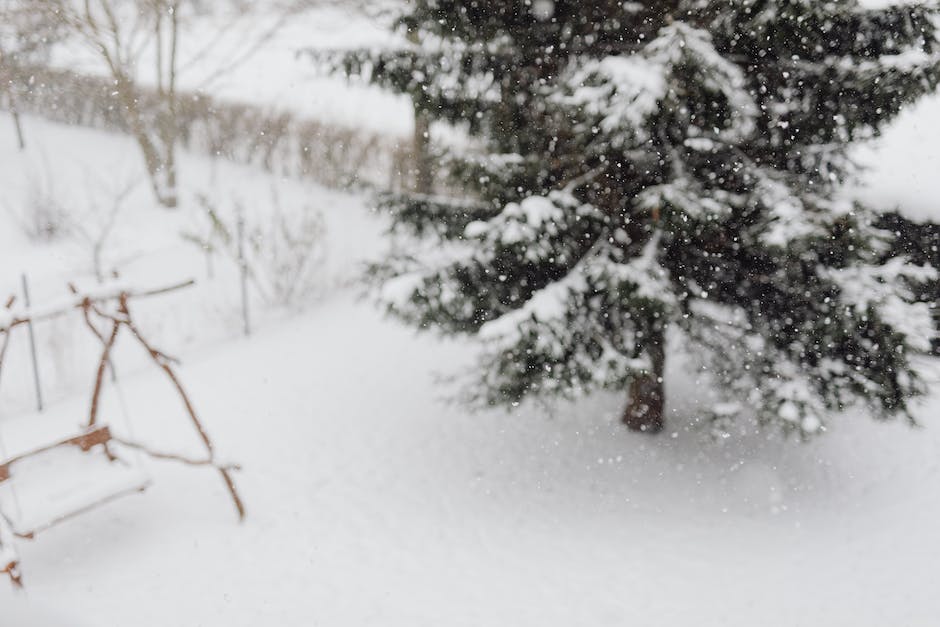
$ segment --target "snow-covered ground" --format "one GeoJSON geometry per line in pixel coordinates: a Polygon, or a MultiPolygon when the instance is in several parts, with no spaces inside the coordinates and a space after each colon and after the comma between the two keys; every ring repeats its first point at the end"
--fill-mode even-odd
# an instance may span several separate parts
{"type": "MultiPolygon", "coordinates": [[[[237,478],[249,511],[239,525],[221,483],[211,471],[151,462],[153,488],[84,515],[19,546],[27,588],[22,594],[0,585],[0,626],[116,626],[526,625],[934,625],[940,616],[940,598],[935,591],[940,551],[940,396],[932,397],[920,411],[920,430],[847,414],[824,436],[808,444],[782,441],[773,434],[743,433],[717,444],[695,428],[697,387],[676,366],[670,376],[670,431],[655,439],[625,432],[617,423],[622,398],[603,396],[578,404],[471,415],[443,401],[435,377],[473,359],[473,347],[420,335],[387,321],[348,284],[360,260],[380,250],[380,223],[359,198],[185,154],[183,207],[172,213],[154,206],[142,181],[127,200],[106,255],[132,283],[157,284],[195,275],[200,287],[139,305],[142,326],[184,363],[179,371],[223,456],[244,466],[237,478]],[[178,236],[196,220],[195,191],[261,207],[274,187],[283,203],[309,203],[324,212],[328,242],[321,297],[300,313],[256,307],[256,331],[250,338],[240,337],[236,281],[222,260],[209,280],[202,254],[178,236]]],[[[33,189],[51,188],[64,207],[81,213],[110,194],[101,172],[112,182],[140,177],[139,156],[127,138],[26,119],[28,153],[17,153],[9,124],[0,123],[0,268],[0,294],[15,290],[21,272],[29,272],[37,301],[60,294],[65,279],[88,278],[88,248],[72,235],[45,245],[27,242],[14,217],[33,189]]],[[[0,428],[8,450],[24,449],[54,430],[74,428],[85,416],[94,356],[77,319],[37,329],[51,406],[41,415],[30,410],[31,383],[23,341],[12,350],[0,389],[0,428]]],[[[158,371],[127,349],[115,357],[136,438],[196,450],[179,404],[158,371]]],[[[934,99],[885,138],[881,150],[893,150],[937,113],[934,99]]],[[[911,186],[884,169],[900,166],[878,158],[871,197],[890,199],[911,186]]],[[[927,168],[909,176],[926,192],[937,180],[930,170],[938,155],[924,151],[916,162],[927,168]]],[[[110,387],[104,412],[117,428],[127,429],[116,392],[110,387]]]]}

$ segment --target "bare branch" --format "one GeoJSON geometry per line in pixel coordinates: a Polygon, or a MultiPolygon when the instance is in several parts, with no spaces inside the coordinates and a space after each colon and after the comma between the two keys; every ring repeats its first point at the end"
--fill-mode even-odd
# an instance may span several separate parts
{"type": "Polygon", "coordinates": [[[199,459],[172,453],[157,451],[142,444],[118,437],[112,436],[111,441],[126,447],[143,452],[150,457],[163,460],[176,461],[193,466],[209,466],[221,471],[238,471],[242,469],[239,464],[223,464],[218,462],[211,458],[203,458],[199,459]]]}

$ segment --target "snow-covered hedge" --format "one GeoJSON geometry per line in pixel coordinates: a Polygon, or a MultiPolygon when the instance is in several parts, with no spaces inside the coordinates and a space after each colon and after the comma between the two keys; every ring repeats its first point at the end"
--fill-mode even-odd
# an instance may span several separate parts
{"type": "MultiPolygon", "coordinates": [[[[184,147],[193,151],[223,157],[242,164],[253,165],[281,175],[313,179],[332,188],[363,184],[395,188],[405,185],[412,158],[410,147],[394,137],[361,129],[340,126],[302,118],[290,113],[246,104],[218,101],[204,94],[182,93],[177,106],[181,140],[184,147]]],[[[20,111],[67,124],[124,132],[128,130],[110,79],[44,67],[21,68],[13,82],[20,111]]],[[[151,89],[140,88],[139,97],[144,112],[156,111],[157,94],[151,89]]]]}

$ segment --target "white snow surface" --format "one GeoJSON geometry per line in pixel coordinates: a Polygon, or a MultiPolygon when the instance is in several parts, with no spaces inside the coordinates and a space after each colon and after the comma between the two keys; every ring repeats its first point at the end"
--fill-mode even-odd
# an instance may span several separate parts
{"type": "MultiPolygon", "coordinates": [[[[811,443],[788,442],[745,426],[721,444],[711,441],[695,426],[697,402],[710,391],[673,362],[668,378],[669,431],[656,439],[626,432],[617,422],[623,398],[601,395],[573,404],[474,414],[442,402],[437,374],[471,363],[474,347],[420,335],[389,321],[347,285],[361,260],[380,251],[380,226],[364,199],[190,155],[182,155],[183,205],[175,213],[156,208],[141,181],[120,217],[108,256],[134,284],[160,284],[196,275],[198,288],[142,303],[134,312],[158,345],[184,360],[179,372],[222,455],[243,465],[236,478],[248,508],[247,521],[238,525],[223,486],[212,471],[162,463],[148,464],[154,485],[146,492],[114,502],[18,545],[27,592],[18,593],[0,584],[0,627],[197,627],[348,625],[416,626],[829,625],[936,625],[940,610],[935,581],[940,573],[940,441],[938,375],[928,373],[934,393],[918,411],[921,428],[880,423],[849,413],[811,443]],[[177,237],[193,220],[196,190],[263,208],[275,185],[283,202],[312,202],[325,213],[329,251],[322,298],[302,313],[256,308],[254,335],[239,337],[237,281],[221,259],[210,281],[200,253],[177,237]]],[[[50,186],[69,212],[84,212],[115,180],[140,178],[140,157],[128,138],[25,119],[28,152],[16,152],[11,125],[0,118],[0,296],[18,289],[20,272],[29,271],[36,305],[63,297],[64,280],[88,276],[87,248],[72,238],[41,245],[26,240],[15,220],[33,182],[55,173],[50,186]]],[[[76,427],[85,418],[95,346],[76,319],[37,326],[49,409],[34,414],[27,353],[21,336],[11,348],[0,387],[0,433],[10,454],[76,427]]],[[[863,197],[924,217],[937,216],[938,187],[936,133],[940,99],[934,97],[904,115],[877,144],[863,197]]],[[[135,435],[164,449],[199,450],[172,389],[138,352],[126,347],[115,355],[135,435]]],[[[124,423],[116,388],[108,386],[104,411],[117,423],[124,423]]]]}
{"type": "Polygon", "coordinates": [[[940,152],[936,145],[936,138],[940,137],[940,93],[924,99],[901,113],[881,137],[857,149],[855,156],[866,169],[862,174],[860,184],[854,187],[852,196],[874,207],[900,211],[909,218],[920,221],[940,221],[940,152]]]}
{"type": "MultiPolygon", "coordinates": [[[[934,592],[940,539],[934,531],[940,511],[940,401],[935,396],[920,412],[920,430],[849,414],[820,439],[803,445],[749,432],[718,445],[692,426],[703,385],[677,371],[670,374],[670,432],[656,439],[627,433],[617,423],[621,398],[601,396],[572,405],[472,415],[442,402],[434,374],[470,362],[473,348],[418,335],[387,320],[348,288],[335,287],[316,306],[299,315],[268,313],[252,338],[237,338],[237,319],[179,333],[168,320],[156,325],[159,298],[147,323],[185,360],[180,372],[223,455],[244,466],[237,479],[248,507],[248,519],[239,525],[219,479],[210,471],[153,462],[153,488],[89,513],[19,545],[27,594],[0,587],[0,625],[164,626],[449,625],[930,625],[940,613],[940,598],[934,592]]],[[[341,275],[378,248],[379,224],[360,199],[185,155],[181,169],[188,184],[204,185],[213,173],[235,195],[264,197],[273,181],[284,197],[300,196],[323,207],[328,225],[332,272],[341,275]]],[[[139,167],[133,145],[125,138],[26,119],[32,149],[24,157],[14,151],[11,129],[0,124],[1,178],[5,201],[15,203],[23,170],[47,164],[60,174],[62,190],[79,187],[83,168],[139,167]]],[[[118,230],[120,243],[149,251],[127,265],[135,283],[201,268],[175,236],[193,203],[173,213],[153,207],[143,187],[118,230]]],[[[30,386],[9,361],[1,391],[0,422],[8,448],[24,447],[47,424],[77,424],[85,414],[87,381],[78,376],[41,416],[27,410],[30,386]]],[[[177,401],[157,372],[140,362],[121,381],[139,439],[194,446],[177,401]]],[[[28,245],[3,214],[3,284],[15,285],[19,270],[41,268],[50,293],[58,273],[77,272],[71,244],[28,245]]],[[[205,319],[210,292],[202,286],[183,296],[189,315],[205,319]]],[[[113,389],[108,392],[108,412],[119,415],[113,389]]]]}

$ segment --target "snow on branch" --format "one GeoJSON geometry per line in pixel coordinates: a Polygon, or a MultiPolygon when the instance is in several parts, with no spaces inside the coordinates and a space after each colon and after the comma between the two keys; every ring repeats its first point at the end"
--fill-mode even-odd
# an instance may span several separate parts
{"type": "Polygon", "coordinates": [[[0,311],[0,334],[6,333],[14,327],[23,324],[51,319],[65,315],[75,310],[80,310],[87,304],[95,305],[118,300],[123,296],[129,299],[147,298],[176,291],[195,285],[192,279],[153,288],[136,288],[119,281],[114,281],[90,288],[80,290],[73,288],[70,296],[43,305],[20,309],[12,307],[0,311]]]}
{"type": "Polygon", "coordinates": [[[694,68],[696,79],[707,90],[721,96],[727,102],[728,126],[718,131],[719,139],[730,142],[740,142],[754,133],[758,108],[747,88],[747,82],[741,68],[723,57],[715,48],[708,33],[678,21],[661,29],[657,38],[637,53],[589,60],[576,70],[568,80],[570,94],[559,99],[563,103],[579,107],[587,114],[600,117],[600,129],[613,137],[618,145],[634,144],[648,139],[647,122],[651,116],[664,109],[664,101],[676,95],[669,87],[672,76],[686,66],[694,68]]]}

